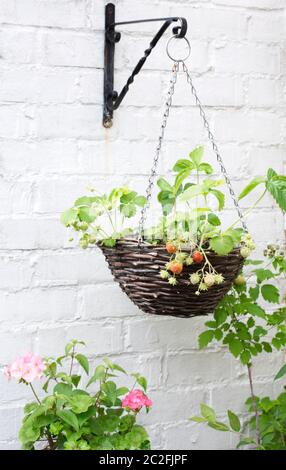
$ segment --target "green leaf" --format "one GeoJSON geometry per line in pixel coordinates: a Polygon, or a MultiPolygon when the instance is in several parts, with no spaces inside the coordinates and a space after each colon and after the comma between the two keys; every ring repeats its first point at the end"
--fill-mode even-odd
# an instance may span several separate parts
{"type": "Polygon", "coordinates": [[[260,184],[265,182],[265,178],[263,177],[256,177],[246,186],[240,194],[239,196],[239,200],[240,200],[245,197],[260,184]]]}
{"type": "Polygon", "coordinates": [[[135,200],[134,201],[135,204],[140,207],[144,207],[146,203],[146,197],[144,196],[136,196],[135,200]]]}
{"type": "Polygon", "coordinates": [[[198,168],[199,171],[209,175],[213,173],[213,169],[211,165],[207,163],[201,163],[198,168]]]}
{"type": "Polygon", "coordinates": [[[97,217],[93,210],[89,207],[83,207],[78,209],[78,214],[80,221],[90,223],[92,223],[96,218],[97,217]]]}
{"type": "Polygon", "coordinates": [[[262,342],[262,345],[265,352],[270,353],[272,352],[272,348],[270,344],[266,342],[262,342]]]}
{"type": "Polygon", "coordinates": [[[89,362],[86,356],[82,354],[77,354],[75,357],[78,362],[84,370],[88,376],[89,373],[89,362]]]}
{"type": "Polygon", "coordinates": [[[220,256],[229,254],[233,249],[234,247],[234,243],[231,237],[223,235],[220,235],[215,237],[210,240],[210,246],[214,252],[215,252],[220,256]]]}
{"type": "Polygon", "coordinates": [[[193,161],[197,168],[201,163],[201,162],[204,152],[204,148],[201,146],[200,146],[196,148],[189,154],[190,159],[193,161]]]}
{"type": "Polygon", "coordinates": [[[127,394],[129,391],[130,390],[126,387],[121,387],[119,388],[118,388],[116,392],[117,396],[121,396],[127,394]]]}
{"type": "Polygon", "coordinates": [[[217,325],[218,326],[222,324],[226,321],[228,315],[227,311],[222,308],[217,308],[214,314],[214,317],[216,321],[217,325]]]}
{"type": "Polygon", "coordinates": [[[268,280],[276,276],[275,275],[272,271],[271,271],[268,269],[264,269],[260,268],[253,271],[256,275],[257,279],[259,282],[264,282],[262,281],[268,280]]]}
{"type": "Polygon", "coordinates": [[[71,411],[67,410],[57,411],[57,415],[59,418],[70,426],[77,431],[79,431],[79,426],[78,421],[76,415],[71,411]]]}
{"type": "Polygon", "coordinates": [[[242,352],[240,356],[240,361],[241,359],[242,364],[247,365],[249,364],[251,359],[251,355],[249,351],[246,350],[242,352]]]}
{"type": "Polygon", "coordinates": [[[206,347],[214,338],[214,332],[210,330],[204,332],[199,335],[199,348],[202,349],[206,347]]]}
{"type": "Polygon", "coordinates": [[[56,384],[53,390],[54,394],[64,395],[68,397],[72,395],[72,386],[64,383],[59,383],[57,384],[56,384]]]}
{"type": "Polygon", "coordinates": [[[223,193],[221,191],[213,189],[211,189],[210,192],[213,196],[215,196],[219,204],[218,209],[220,212],[224,207],[225,201],[225,197],[223,193]]]}
{"type": "Polygon", "coordinates": [[[69,403],[73,412],[77,414],[85,413],[95,402],[95,401],[96,400],[88,395],[82,393],[78,393],[71,398],[69,399],[69,403]]]}
{"type": "Polygon", "coordinates": [[[208,221],[211,225],[216,226],[222,225],[221,224],[221,222],[218,216],[212,213],[208,214],[208,221]]]}
{"type": "Polygon", "coordinates": [[[255,444],[256,444],[255,440],[251,438],[244,438],[237,444],[237,448],[248,445],[255,444]]]}
{"type": "Polygon", "coordinates": [[[184,202],[184,201],[188,201],[193,198],[202,194],[205,188],[204,188],[203,184],[195,184],[193,185],[188,187],[179,197],[180,200],[184,202]]]}
{"type": "Polygon", "coordinates": [[[87,387],[98,380],[100,380],[104,379],[106,373],[106,369],[103,365],[99,365],[95,370],[95,371],[93,375],[89,381],[87,385],[87,387]]]}
{"type": "Polygon", "coordinates": [[[239,340],[237,338],[233,338],[229,343],[229,349],[232,354],[237,358],[243,349],[243,343],[239,340]]]}
{"type": "Polygon", "coordinates": [[[105,246],[109,248],[113,248],[116,244],[117,240],[114,238],[106,238],[108,239],[103,239],[101,243],[105,246]]]}
{"type": "Polygon", "coordinates": [[[203,403],[200,404],[200,409],[202,417],[206,419],[211,422],[214,422],[216,419],[216,415],[214,409],[209,406],[203,403]]]}
{"type": "Polygon", "coordinates": [[[194,166],[192,162],[186,159],[179,159],[175,164],[172,171],[179,172],[186,170],[193,170],[194,168],[194,166]]]}
{"type": "Polygon", "coordinates": [[[208,426],[216,430],[223,431],[225,432],[230,431],[229,427],[223,423],[219,422],[215,421],[217,422],[208,422],[208,426]]]}
{"type": "Polygon", "coordinates": [[[233,241],[235,244],[239,244],[241,242],[241,238],[243,233],[243,229],[238,228],[236,229],[228,229],[228,230],[224,232],[224,235],[231,237],[233,241]]]}
{"type": "Polygon", "coordinates": [[[284,213],[286,210],[286,177],[284,176],[277,175],[277,174],[274,170],[270,168],[268,171],[267,176],[266,187],[277,203],[278,205],[282,210],[284,213]]]}
{"type": "Polygon", "coordinates": [[[278,380],[279,379],[285,375],[286,375],[286,364],[284,364],[278,372],[275,377],[274,380],[278,380]]]}
{"type": "Polygon", "coordinates": [[[157,184],[159,188],[163,191],[172,192],[173,190],[172,186],[167,182],[165,178],[160,178],[157,180],[157,184]]]}
{"type": "Polygon", "coordinates": [[[129,204],[124,204],[120,205],[120,211],[125,217],[129,218],[133,217],[136,213],[136,208],[135,204],[131,203],[129,204]]]}
{"type": "Polygon", "coordinates": [[[239,432],[241,428],[240,420],[239,419],[237,415],[235,414],[230,410],[228,410],[227,413],[228,413],[228,417],[231,429],[236,432],[239,432]]]}
{"type": "Polygon", "coordinates": [[[280,296],[279,291],[277,287],[269,284],[266,284],[261,287],[261,293],[264,299],[265,300],[272,303],[279,303],[279,300],[280,296]]]}
{"type": "Polygon", "coordinates": [[[78,217],[78,209],[76,208],[72,208],[70,209],[69,209],[63,213],[62,214],[60,220],[63,225],[68,226],[76,222],[78,217]]]}
{"type": "Polygon", "coordinates": [[[188,418],[192,421],[199,423],[204,423],[208,421],[206,418],[203,418],[198,416],[194,416],[190,418],[188,418]]]}
{"type": "Polygon", "coordinates": [[[176,177],[175,182],[175,191],[176,195],[181,187],[181,186],[185,179],[190,175],[191,171],[192,170],[183,170],[185,171],[181,171],[176,177]]]}
{"type": "Polygon", "coordinates": [[[259,296],[260,290],[259,286],[255,286],[257,287],[250,287],[249,290],[249,294],[252,300],[255,301],[257,300],[259,296]]]}
{"type": "Polygon", "coordinates": [[[254,303],[249,303],[251,302],[247,303],[246,302],[245,307],[246,309],[249,314],[262,318],[265,318],[266,313],[265,312],[263,308],[258,305],[254,303]]]}

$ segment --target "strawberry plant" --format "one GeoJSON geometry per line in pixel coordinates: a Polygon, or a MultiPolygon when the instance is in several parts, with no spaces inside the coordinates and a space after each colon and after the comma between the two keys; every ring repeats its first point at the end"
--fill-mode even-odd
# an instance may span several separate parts
{"type": "Polygon", "coordinates": [[[30,354],[18,358],[9,366],[4,369],[4,373],[9,379],[14,378],[31,389],[35,400],[24,407],[24,416],[19,435],[24,450],[38,449],[37,445],[47,450],[99,450],[150,449],[150,443],[148,435],[144,428],[136,423],[137,415],[143,407],[148,411],[152,405],[152,401],[146,396],[147,382],[145,378],[136,373],[132,375],[133,387],[117,386],[115,381],[118,374],[128,375],[122,367],[106,358],[90,374],[90,362],[88,358],[77,350],[78,346],[85,344],[81,341],[73,340],[66,345],[64,354],[57,358],[50,358],[43,359],[38,356],[30,354]],[[35,389],[33,382],[45,377],[45,382],[42,387],[44,393],[38,394],[35,389]],[[85,378],[78,371],[79,367],[83,371],[85,378]]]}
{"type": "MultiPolygon", "coordinates": [[[[209,260],[209,253],[213,252],[220,256],[226,256],[239,247],[241,257],[247,259],[255,247],[250,235],[243,229],[237,226],[241,219],[234,220],[229,227],[222,227],[220,214],[225,204],[225,196],[221,189],[225,180],[212,178],[214,171],[211,165],[203,160],[204,147],[197,147],[184,159],[179,159],[173,167],[173,180],[169,182],[166,178],[158,177],[157,184],[159,189],[158,199],[163,213],[156,225],[143,230],[143,242],[151,244],[164,244],[170,257],[169,261],[159,275],[172,285],[176,285],[186,265],[197,264],[198,270],[190,275],[189,284],[197,286],[196,295],[206,292],[214,286],[224,282],[223,274],[216,271],[209,260]]],[[[135,236],[138,231],[135,226],[129,226],[128,221],[136,216],[137,212],[146,205],[146,198],[135,191],[124,187],[113,189],[110,194],[86,196],[79,198],[70,209],[63,214],[61,219],[64,224],[80,233],[80,245],[84,248],[99,243],[109,247],[114,247],[117,241],[128,236],[135,236]]],[[[271,194],[281,209],[286,211],[286,177],[278,175],[270,168],[266,177],[258,177],[251,181],[242,191],[239,198],[242,199],[257,188],[263,187],[263,191],[254,204],[245,211],[244,216],[248,215],[259,203],[267,192],[271,194]]]]}

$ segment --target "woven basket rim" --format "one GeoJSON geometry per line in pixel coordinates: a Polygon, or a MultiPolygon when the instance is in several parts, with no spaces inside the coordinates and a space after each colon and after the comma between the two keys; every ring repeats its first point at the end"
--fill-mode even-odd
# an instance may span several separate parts
{"type": "MultiPolygon", "coordinates": [[[[115,246],[111,247],[105,246],[102,242],[98,242],[97,245],[100,249],[109,250],[115,250],[121,246],[119,245],[129,244],[129,243],[133,245],[137,244],[138,250],[143,249],[164,249],[165,251],[166,242],[161,241],[160,243],[151,243],[144,240],[139,243],[137,236],[130,236],[128,237],[124,237],[116,241],[115,246]]],[[[228,254],[224,255],[220,255],[210,248],[203,249],[204,251],[212,256],[219,257],[224,258],[222,257],[227,257],[231,255],[238,254],[243,246],[240,244],[232,249],[228,254]]],[[[190,247],[186,248],[184,247],[181,251],[185,252],[189,252],[193,251],[190,247]]]]}

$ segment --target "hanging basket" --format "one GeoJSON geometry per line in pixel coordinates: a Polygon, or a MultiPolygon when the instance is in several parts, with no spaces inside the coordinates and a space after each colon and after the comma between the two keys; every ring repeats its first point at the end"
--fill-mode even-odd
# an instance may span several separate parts
{"type": "Polygon", "coordinates": [[[177,286],[172,286],[160,277],[160,270],[164,268],[170,257],[166,251],[165,245],[138,244],[138,240],[130,238],[118,241],[115,247],[109,248],[102,246],[100,247],[104,254],[114,278],[120,285],[122,289],[134,303],[144,312],[159,315],[166,315],[185,318],[212,313],[221,299],[225,296],[242,267],[244,259],[240,256],[240,249],[236,248],[228,256],[219,256],[212,252],[208,252],[208,258],[215,270],[223,275],[225,281],[221,284],[212,286],[207,292],[203,292],[199,295],[195,294],[197,287],[190,284],[189,275],[196,272],[199,266],[198,264],[185,267],[183,273],[177,278],[178,282],[177,286]]]}

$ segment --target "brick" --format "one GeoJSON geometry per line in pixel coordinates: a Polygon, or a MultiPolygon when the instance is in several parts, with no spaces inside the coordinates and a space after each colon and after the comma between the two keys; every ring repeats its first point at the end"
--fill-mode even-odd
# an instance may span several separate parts
{"type": "Polygon", "coordinates": [[[60,27],[76,28],[85,27],[85,4],[84,0],[61,0],[61,2],[54,0],[46,0],[39,2],[36,0],[3,0],[4,15],[5,22],[13,24],[24,25],[60,27]]]}
{"type": "Polygon", "coordinates": [[[140,319],[130,322],[127,335],[127,348],[132,351],[153,350],[168,347],[169,350],[192,349],[197,348],[197,337],[199,333],[203,328],[204,322],[204,318],[195,319],[191,324],[188,319],[183,319],[179,323],[176,319],[168,318],[155,320],[151,320],[147,317],[146,319],[140,319]]]}
{"type": "Polygon", "coordinates": [[[215,381],[220,382],[229,380],[230,376],[230,369],[231,365],[230,356],[220,351],[211,354],[207,352],[201,352],[196,351],[192,352],[179,354],[169,354],[167,358],[167,385],[192,385],[212,382],[215,381]]]}
{"type": "Polygon", "coordinates": [[[113,322],[114,323],[94,324],[96,323],[88,324],[78,324],[67,328],[67,339],[69,340],[75,337],[84,340],[87,346],[85,350],[86,354],[90,355],[94,357],[97,354],[102,354],[106,355],[122,351],[123,347],[123,342],[121,326],[121,321],[113,322]]]}
{"type": "Polygon", "coordinates": [[[280,52],[278,46],[259,45],[251,43],[246,44],[236,43],[229,43],[225,42],[224,46],[215,47],[213,61],[214,68],[216,72],[237,73],[265,73],[274,75],[279,74],[280,68],[280,52]]]}
{"type": "Polygon", "coordinates": [[[34,64],[39,63],[41,56],[41,50],[42,46],[41,41],[41,37],[38,31],[15,28],[10,29],[2,28],[0,35],[0,54],[2,58],[6,63],[21,64],[34,64]]]}
{"type": "MultiPolygon", "coordinates": [[[[0,141],[0,168],[7,175],[12,176],[25,174],[26,175],[30,174],[34,176],[36,174],[57,174],[59,171],[62,175],[71,173],[76,174],[78,171],[78,158],[77,143],[72,141],[52,140],[45,140],[41,141],[0,141]]],[[[24,200],[24,187],[23,183],[13,184],[12,188],[19,186],[20,191],[24,200]]],[[[27,181],[26,186],[27,198],[30,193],[31,189],[27,181]]],[[[16,204],[12,212],[17,211],[16,204]]],[[[19,206],[20,202],[18,197],[17,203],[19,206]]],[[[4,206],[4,199],[1,205],[4,206]]]]}
{"type": "Polygon", "coordinates": [[[0,269],[0,276],[1,282],[0,289],[11,289],[15,290],[24,288],[29,286],[31,282],[33,272],[31,267],[28,261],[24,257],[22,260],[20,256],[14,257],[3,256],[2,254],[1,258],[0,269]]]}
{"type": "Polygon", "coordinates": [[[103,281],[111,281],[111,275],[105,262],[102,255],[95,249],[91,249],[86,251],[80,251],[74,252],[69,250],[65,252],[61,252],[52,254],[47,254],[39,255],[35,261],[36,265],[36,281],[42,285],[47,285],[51,284],[56,285],[80,284],[85,283],[92,283],[98,280],[103,281]],[[93,264],[94,268],[90,269],[93,264]]]}
{"type": "Polygon", "coordinates": [[[90,106],[70,105],[55,105],[53,106],[46,106],[39,109],[37,115],[37,136],[44,139],[47,138],[75,138],[96,139],[100,139],[104,137],[104,132],[102,124],[102,107],[91,105],[90,106]]]}
{"type": "Polygon", "coordinates": [[[178,2],[173,2],[170,10],[172,15],[177,16],[184,16],[189,22],[189,26],[188,37],[205,40],[206,38],[215,39],[219,38],[238,39],[242,39],[246,36],[247,26],[247,15],[243,12],[236,10],[232,10],[228,8],[210,7],[208,5],[190,6],[187,1],[184,5],[179,5],[178,2]]]}
{"type": "Polygon", "coordinates": [[[250,8],[253,8],[269,10],[282,9],[285,5],[284,1],[282,0],[213,0],[213,3],[220,5],[235,6],[250,8]]]}
{"type": "MultiPolygon", "coordinates": [[[[226,106],[230,107],[241,106],[244,104],[244,97],[243,84],[241,79],[230,77],[211,76],[204,75],[204,76],[192,79],[200,100],[205,107],[210,106],[219,107],[226,106]]],[[[184,106],[186,105],[195,106],[195,100],[187,83],[181,81],[181,86],[178,86],[174,99],[177,106],[184,106]]]]}
{"type": "Polygon", "coordinates": [[[264,79],[250,79],[248,85],[247,101],[250,106],[260,107],[264,107],[279,106],[280,102],[280,86],[278,80],[264,79]]]}
{"type": "Polygon", "coordinates": [[[251,15],[248,26],[248,33],[250,40],[259,41],[273,42],[277,42],[282,41],[284,37],[284,33],[285,25],[283,15],[279,12],[272,12],[271,14],[267,12],[256,13],[251,15]]]}
{"type": "Polygon", "coordinates": [[[118,284],[113,283],[113,284],[103,285],[87,286],[81,289],[80,293],[81,303],[81,310],[83,318],[90,320],[93,320],[97,318],[106,317],[110,318],[115,317],[140,315],[141,313],[139,310],[128,298],[121,290],[118,284]]]}
{"type": "Polygon", "coordinates": [[[17,434],[22,416],[22,408],[18,407],[10,407],[8,408],[0,409],[0,420],[1,424],[0,433],[0,441],[5,440],[9,441],[9,439],[14,439],[17,434]]]}
{"type": "MultiPolygon", "coordinates": [[[[157,140],[140,141],[142,142],[123,140],[111,140],[107,140],[94,142],[83,140],[79,142],[79,166],[78,170],[82,173],[99,175],[103,174],[112,175],[145,175],[149,174],[152,163],[152,159],[157,145],[157,140]]],[[[162,163],[164,156],[163,154],[158,166],[159,172],[163,171],[162,163]]],[[[165,145],[164,152],[169,149],[169,144],[167,149],[165,145]]]]}
{"type": "MultiPolygon", "coordinates": [[[[54,178],[45,178],[39,179],[34,189],[34,211],[37,213],[42,213],[59,214],[72,206],[76,199],[84,195],[90,194],[89,188],[94,188],[94,181],[88,174],[87,176],[83,175],[81,179],[73,175],[67,179],[59,178],[57,174],[54,178]]],[[[103,192],[106,190],[106,180],[97,178],[96,190],[103,192]]],[[[116,180],[113,181],[116,185],[116,180]]]]}
{"type": "MultiPolygon", "coordinates": [[[[203,450],[232,450],[237,446],[233,444],[232,437],[231,433],[221,432],[217,432],[211,428],[203,424],[192,423],[189,429],[189,433],[192,437],[191,438],[191,449],[194,450],[198,449],[203,450]]],[[[222,418],[220,421],[224,421],[222,418]]]]}
{"type": "Polygon", "coordinates": [[[9,364],[14,360],[16,356],[20,356],[28,352],[33,352],[32,342],[33,340],[33,331],[26,331],[28,330],[13,327],[13,329],[5,330],[1,329],[1,342],[0,346],[1,356],[1,363],[3,366],[9,364]]]}
{"type": "Polygon", "coordinates": [[[46,33],[43,40],[44,42],[44,60],[46,64],[54,66],[88,67],[102,67],[103,63],[103,42],[98,34],[78,32],[54,31],[46,33]]]}
{"type": "Polygon", "coordinates": [[[60,248],[65,244],[67,244],[67,234],[65,228],[59,223],[59,219],[36,219],[21,218],[17,219],[0,219],[0,245],[2,249],[8,249],[12,250],[19,249],[27,249],[31,250],[38,249],[51,249],[60,248]],[[19,232],[21,232],[21,237],[19,237],[19,232]]]}
{"type": "Polygon", "coordinates": [[[31,210],[32,198],[32,182],[28,181],[19,181],[11,179],[6,180],[2,179],[0,187],[0,214],[22,214],[27,212],[31,210]]]}
{"type": "Polygon", "coordinates": [[[39,289],[25,290],[15,293],[6,293],[0,292],[0,307],[2,312],[6,312],[2,322],[10,322],[12,317],[14,324],[19,323],[24,324],[30,322],[38,323],[42,322],[63,321],[72,321],[76,315],[77,311],[77,291],[67,288],[59,289],[39,289]]]}
{"type": "Polygon", "coordinates": [[[209,402],[209,391],[202,389],[196,388],[194,389],[171,391],[167,389],[150,391],[149,394],[153,402],[152,414],[149,414],[141,418],[144,424],[163,424],[173,422],[174,419],[178,421],[186,419],[187,415],[197,414],[201,402],[209,402]],[[180,400],[178,400],[178,393],[180,396],[180,400]]]}
{"type": "Polygon", "coordinates": [[[258,143],[271,144],[279,144],[282,140],[282,123],[280,118],[271,112],[264,111],[240,112],[235,112],[227,110],[225,111],[216,112],[215,121],[214,132],[218,139],[224,142],[250,142],[254,140],[258,143]]]}
{"type": "Polygon", "coordinates": [[[247,160],[247,169],[251,175],[264,175],[270,167],[274,169],[279,174],[283,174],[284,169],[283,166],[283,159],[285,154],[283,148],[269,147],[270,146],[265,147],[255,146],[250,149],[247,160]]]}
{"type": "Polygon", "coordinates": [[[77,87],[78,77],[78,73],[71,70],[62,70],[54,72],[44,69],[39,70],[33,66],[20,66],[2,70],[1,75],[0,101],[7,102],[49,103],[72,103],[77,99],[78,93],[77,87]]]}

